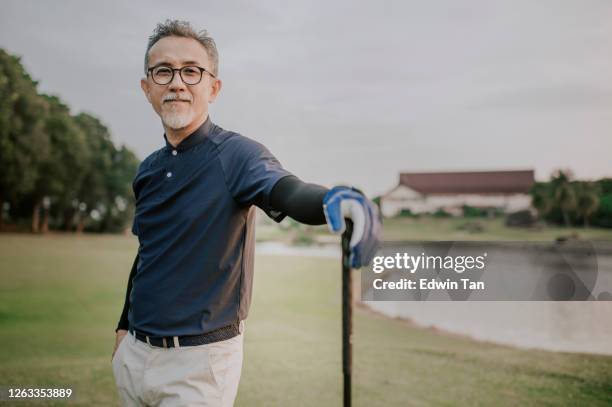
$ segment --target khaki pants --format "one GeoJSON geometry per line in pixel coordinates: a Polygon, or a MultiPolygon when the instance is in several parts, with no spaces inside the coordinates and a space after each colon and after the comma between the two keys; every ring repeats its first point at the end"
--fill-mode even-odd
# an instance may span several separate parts
{"type": "Polygon", "coordinates": [[[242,368],[244,321],[240,321],[240,334],[231,339],[203,345],[174,348],[159,348],[138,340],[130,333],[123,338],[112,360],[113,373],[122,406],[158,406],[162,407],[179,406],[232,407],[236,396],[242,368]]]}

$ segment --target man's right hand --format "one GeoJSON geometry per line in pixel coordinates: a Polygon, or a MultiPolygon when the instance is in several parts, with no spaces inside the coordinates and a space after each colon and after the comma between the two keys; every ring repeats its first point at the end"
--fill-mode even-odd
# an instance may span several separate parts
{"type": "Polygon", "coordinates": [[[128,332],[129,331],[120,329],[116,331],[116,336],[114,348],[111,357],[111,361],[112,361],[118,347],[121,342],[126,335],[127,335],[128,332]]]}

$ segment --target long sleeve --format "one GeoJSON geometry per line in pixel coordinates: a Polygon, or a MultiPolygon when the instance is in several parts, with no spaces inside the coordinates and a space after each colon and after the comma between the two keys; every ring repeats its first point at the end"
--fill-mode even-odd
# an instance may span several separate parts
{"type": "Polygon", "coordinates": [[[327,223],[325,217],[323,210],[323,199],[328,189],[322,186],[301,181],[300,179],[293,175],[289,175],[280,179],[274,186],[271,192],[270,200],[270,204],[274,209],[283,213],[301,223],[312,225],[319,225],[327,223]]]}
{"type": "Polygon", "coordinates": [[[128,330],[129,326],[128,315],[130,304],[130,295],[132,287],[132,282],[135,275],[139,258],[139,254],[137,254],[134,261],[131,271],[129,275],[127,288],[126,292],[124,305],[120,319],[117,327],[115,331],[116,332],[121,329],[128,330]]]}

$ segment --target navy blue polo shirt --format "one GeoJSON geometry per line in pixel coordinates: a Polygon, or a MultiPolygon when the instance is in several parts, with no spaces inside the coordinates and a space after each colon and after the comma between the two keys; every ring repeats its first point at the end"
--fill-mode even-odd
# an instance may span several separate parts
{"type": "Polygon", "coordinates": [[[270,207],[269,199],[272,188],[282,177],[291,175],[263,145],[240,134],[222,129],[207,119],[201,127],[187,137],[175,148],[165,139],[165,146],[149,155],[139,166],[133,185],[136,202],[135,216],[132,230],[139,240],[139,260],[130,295],[129,327],[153,336],[168,336],[201,334],[246,318],[251,300],[254,259],[255,204],[278,222],[286,215],[270,207]]]}

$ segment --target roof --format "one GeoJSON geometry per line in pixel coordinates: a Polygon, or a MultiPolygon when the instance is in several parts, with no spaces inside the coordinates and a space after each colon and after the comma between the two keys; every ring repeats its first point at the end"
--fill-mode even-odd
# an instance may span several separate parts
{"type": "Polygon", "coordinates": [[[399,184],[410,188],[424,194],[475,193],[483,193],[487,194],[496,193],[527,193],[529,189],[534,183],[534,170],[508,170],[506,171],[481,171],[447,172],[407,173],[401,173],[399,184]]]}

